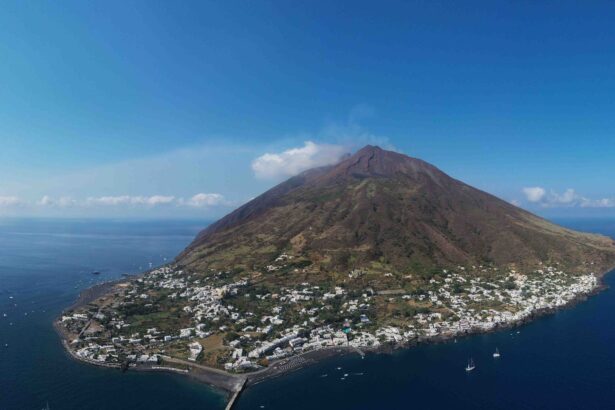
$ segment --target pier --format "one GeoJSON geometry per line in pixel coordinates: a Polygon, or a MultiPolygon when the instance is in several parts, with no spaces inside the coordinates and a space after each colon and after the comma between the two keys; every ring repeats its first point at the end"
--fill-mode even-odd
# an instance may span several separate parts
{"type": "Polygon", "coordinates": [[[247,379],[243,378],[237,386],[236,390],[233,392],[227,405],[224,410],[231,410],[233,407],[236,401],[243,389],[246,383],[247,379]]]}
{"type": "Polygon", "coordinates": [[[360,355],[363,360],[365,356],[365,354],[361,349],[357,347],[353,347],[354,350],[360,355]]]}

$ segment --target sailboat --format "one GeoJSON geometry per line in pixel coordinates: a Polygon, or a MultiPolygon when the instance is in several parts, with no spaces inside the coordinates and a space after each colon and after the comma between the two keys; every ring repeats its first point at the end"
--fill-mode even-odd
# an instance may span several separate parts
{"type": "Polygon", "coordinates": [[[494,353],[493,352],[493,357],[495,358],[499,358],[500,356],[500,354],[498,349],[497,347],[494,353]]]}
{"type": "Polygon", "coordinates": [[[467,365],[465,369],[467,373],[475,369],[475,365],[473,360],[474,359],[470,358],[467,365]]]}

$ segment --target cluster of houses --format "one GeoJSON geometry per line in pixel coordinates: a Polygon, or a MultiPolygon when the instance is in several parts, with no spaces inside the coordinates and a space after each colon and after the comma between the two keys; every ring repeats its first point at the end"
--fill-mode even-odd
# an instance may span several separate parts
{"type": "MultiPolygon", "coordinates": [[[[96,364],[117,363],[119,360],[118,350],[114,344],[103,345],[93,342],[89,342],[87,345],[75,350],[74,353],[80,359],[96,364]]],[[[131,353],[126,356],[126,360],[131,363],[148,364],[159,364],[159,357],[157,354],[139,353],[141,354],[131,353]]]]}
{"type": "MultiPolygon", "coordinates": [[[[241,372],[256,369],[278,359],[318,349],[344,346],[362,349],[376,348],[385,343],[401,344],[414,340],[442,336],[452,336],[473,331],[486,331],[503,324],[521,321],[537,311],[565,305],[580,295],[590,293],[599,283],[594,275],[571,275],[550,266],[527,275],[512,270],[505,273],[492,268],[493,275],[473,275],[444,271],[434,279],[429,280],[426,288],[419,293],[377,294],[371,290],[352,297],[343,286],[313,286],[308,283],[277,289],[277,293],[249,294],[253,291],[247,279],[234,280],[229,283],[192,274],[167,266],[148,273],[128,285],[116,306],[128,303],[139,303],[145,307],[152,304],[152,290],[166,289],[166,297],[188,315],[193,325],[162,332],[153,327],[141,333],[131,332],[130,317],[121,317],[111,308],[93,313],[81,311],[62,317],[61,324],[75,331],[92,321],[102,322],[100,315],[107,319],[98,337],[77,338],[73,344],[75,355],[86,360],[101,363],[119,361],[121,356],[137,363],[157,364],[159,359],[158,352],[181,341],[188,360],[197,362],[204,352],[202,340],[216,334],[225,335],[224,347],[228,353],[220,365],[229,371],[241,372]],[[386,303],[417,304],[431,307],[404,319],[403,326],[375,316],[373,308],[379,298],[386,303]],[[256,301],[252,304],[229,303],[229,295],[256,301]],[[327,322],[328,316],[340,319],[327,322]],[[260,305],[268,306],[265,312],[260,305]]],[[[365,272],[356,270],[349,274],[349,280],[362,276],[365,272]]],[[[283,254],[276,261],[283,262],[292,258],[283,254]]],[[[483,274],[488,268],[479,267],[483,274]]],[[[164,327],[169,330],[169,322],[164,327]]]]}
{"type": "Polygon", "coordinates": [[[387,342],[402,343],[418,338],[426,338],[440,336],[448,337],[475,331],[488,331],[502,325],[518,323],[539,311],[554,309],[566,305],[580,296],[591,292],[598,286],[598,281],[594,274],[582,275],[569,275],[551,266],[528,275],[519,274],[513,270],[501,279],[494,281],[488,281],[479,277],[468,279],[458,274],[449,273],[442,283],[432,279],[431,283],[435,289],[419,295],[402,295],[401,299],[429,300],[433,305],[451,312],[445,320],[440,312],[426,313],[417,313],[405,328],[386,326],[376,330],[376,336],[387,342]],[[477,307],[493,305],[495,301],[499,308],[481,308],[477,307]],[[455,284],[462,285],[464,290],[460,292],[455,290],[455,284]],[[514,283],[512,289],[504,285],[514,283]]]}

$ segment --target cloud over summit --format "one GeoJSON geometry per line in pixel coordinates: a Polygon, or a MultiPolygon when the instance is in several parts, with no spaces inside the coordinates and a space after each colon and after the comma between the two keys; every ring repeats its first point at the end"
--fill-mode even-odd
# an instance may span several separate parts
{"type": "Polygon", "coordinates": [[[305,141],[302,147],[293,148],[277,153],[266,153],[255,159],[252,163],[252,169],[256,177],[262,179],[278,179],[291,177],[311,168],[333,164],[339,161],[342,156],[347,152],[346,148],[340,145],[324,144],[318,144],[311,141],[305,141]]]}

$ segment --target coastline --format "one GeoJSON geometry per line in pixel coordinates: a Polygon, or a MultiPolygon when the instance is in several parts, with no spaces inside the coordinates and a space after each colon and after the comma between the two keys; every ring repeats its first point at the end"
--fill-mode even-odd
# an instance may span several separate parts
{"type": "Polygon", "coordinates": [[[136,275],[129,278],[123,278],[102,282],[85,289],[79,294],[75,302],[71,305],[63,309],[62,313],[63,313],[69,310],[73,310],[89,303],[104,295],[114,286],[127,281],[131,278],[138,276],[136,275]]]}
{"type": "MultiPolygon", "coordinates": [[[[449,335],[440,335],[429,337],[419,337],[403,343],[386,343],[380,346],[360,349],[350,346],[332,346],[300,353],[289,357],[273,361],[268,367],[247,373],[230,373],[224,370],[182,361],[178,359],[173,359],[169,361],[188,366],[188,371],[163,365],[133,364],[123,370],[119,364],[98,362],[77,356],[70,348],[66,333],[58,324],[58,318],[53,319],[53,326],[60,337],[64,348],[72,359],[91,365],[117,369],[121,371],[130,370],[148,372],[165,372],[189,377],[206,384],[226,394],[230,400],[226,409],[230,409],[243,390],[264,381],[284,375],[309,366],[326,359],[352,354],[389,354],[398,350],[411,348],[420,344],[433,343],[445,343],[453,339],[494,332],[517,327],[558,311],[571,308],[608,288],[603,279],[608,274],[615,270],[615,266],[596,276],[599,282],[591,291],[577,296],[564,305],[553,308],[546,308],[537,310],[530,315],[517,321],[500,324],[489,330],[477,329],[471,329],[461,333],[449,335]]],[[[109,289],[118,284],[129,281],[142,275],[138,274],[130,277],[104,282],[93,286],[82,291],[76,301],[62,312],[77,308],[93,301],[106,293],[109,289]]]]}

